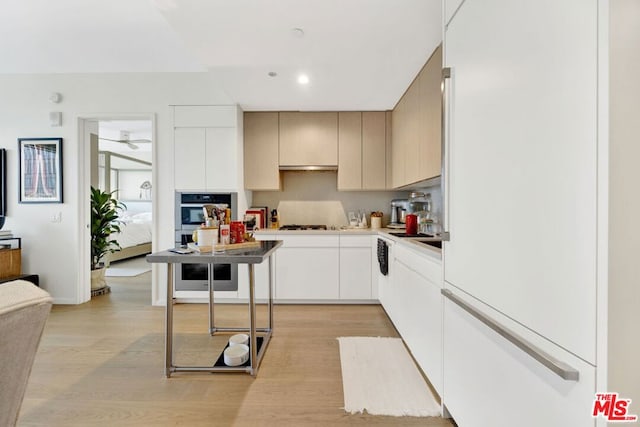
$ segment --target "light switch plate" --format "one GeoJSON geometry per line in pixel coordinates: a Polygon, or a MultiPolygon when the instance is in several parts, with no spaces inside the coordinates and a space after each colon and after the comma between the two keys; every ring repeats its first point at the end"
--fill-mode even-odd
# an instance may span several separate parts
{"type": "Polygon", "coordinates": [[[61,126],[62,117],[62,113],[60,112],[50,112],[49,115],[50,126],[55,127],[61,126]]]}

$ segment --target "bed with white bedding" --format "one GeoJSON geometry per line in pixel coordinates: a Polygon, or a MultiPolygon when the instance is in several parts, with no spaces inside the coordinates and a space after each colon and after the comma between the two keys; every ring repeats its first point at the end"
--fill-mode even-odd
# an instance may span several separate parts
{"type": "Polygon", "coordinates": [[[120,226],[121,232],[113,235],[112,239],[116,240],[121,246],[121,250],[107,256],[108,262],[112,262],[146,254],[151,253],[152,231],[152,219],[151,212],[145,212],[131,213],[127,211],[120,216],[121,225],[120,226]]]}

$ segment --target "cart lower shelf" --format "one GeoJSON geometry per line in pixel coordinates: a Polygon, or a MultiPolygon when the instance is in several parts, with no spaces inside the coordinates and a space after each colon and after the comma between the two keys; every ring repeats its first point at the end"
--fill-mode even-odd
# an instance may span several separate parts
{"type": "MultiPolygon", "coordinates": [[[[244,364],[233,366],[229,366],[224,363],[224,351],[230,346],[227,344],[216,361],[213,366],[216,367],[240,368],[245,367],[249,367],[251,362],[250,357],[244,364]]],[[[257,347],[256,354],[259,354],[261,348],[264,341],[264,337],[258,336],[256,340],[257,347]]],[[[250,344],[248,344],[249,350],[249,354],[251,354],[250,344]]]]}

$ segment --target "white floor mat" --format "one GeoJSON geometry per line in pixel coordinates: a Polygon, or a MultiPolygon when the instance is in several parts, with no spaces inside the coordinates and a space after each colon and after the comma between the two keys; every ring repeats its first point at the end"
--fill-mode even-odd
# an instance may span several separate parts
{"type": "Polygon", "coordinates": [[[400,338],[369,337],[339,337],[339,342],[344,394],[345,411],[351,413],[361,413],[365,411],[373,415],[406,416],[441,416],[440,407],[406,349],[400,338]]]}

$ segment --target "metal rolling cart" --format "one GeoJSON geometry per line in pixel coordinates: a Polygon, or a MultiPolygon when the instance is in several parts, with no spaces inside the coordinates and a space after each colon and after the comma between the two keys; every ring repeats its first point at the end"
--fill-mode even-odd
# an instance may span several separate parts
{"type": "Polygon", "coordinates": [[[170,250],[149,254],[146,258],[148,263],[167,263],[167,299],[165,317],[165,377],[170,377],[173,372],[243,372],[256,376],[261,362],[272,334],[273,326],[273,285],[272,281],[273,265],[272,256],[278,247],[282,246],[282,241],[261,241],[260,247],[248,249],[235,249],[224,252],[179,254],[170,250]],[[184,263],[209,264],[209,285],[208,290],[209,298],[208,302],[209,312],[209,332],[212,336],[217,332],[249,332],[249,366],[178,366],[174,364],[173,343],[173,306],[175,302],[174,293],[173,273],[174,265],[184,263]],[[250,323],[248,328],[215,327],[213,287],[213,264],[247,264],[249,273],[249,301],[250,323]],[[263,262],[268,259],[269,265],[268,322],[267,328],[256,328],[255,295],[255,276],[254,265],[263,262]],[[263,333],[261,344],[258,349],[257,332],[263,333]]]}

